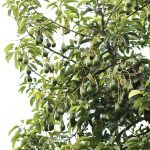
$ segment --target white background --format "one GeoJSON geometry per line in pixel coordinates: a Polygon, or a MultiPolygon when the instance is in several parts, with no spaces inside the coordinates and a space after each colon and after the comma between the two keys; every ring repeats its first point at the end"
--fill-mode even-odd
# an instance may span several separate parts
{"type": "Polygon", "coordinates": [[[13,61],[8,64],[5,60],[4,48],[8,43],[13,42],[13,40],[17,39],[16,34],[17,33],[16,28],[16,24],[14,20],[10,17],[8,17],[6,9],[5,9],[1,7],[4,2],[4,0],[0,0],[0,150],[12,150],[11,146],[10,137],[8,137],[8,131],[16,124],[20,123],[20,120],[30,118],[31,114],[31,109],[29,106],[29,100],[27,96],[19,94],[18,92],[20,80],[20,76],[19,71],[16,70],[14,66],[13,61]]]}

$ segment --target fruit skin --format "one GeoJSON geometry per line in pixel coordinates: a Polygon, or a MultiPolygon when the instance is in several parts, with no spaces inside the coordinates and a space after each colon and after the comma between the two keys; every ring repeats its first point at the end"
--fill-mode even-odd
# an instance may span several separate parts
{"type": "Polygon", "coordinates": [[[61,121],[60,126],[61,131],[64,131],[65,129],[65,125],[63,121],[61,121]]]}
{"type": "Polygon", "coordinates": [[[61,107],[57,109],[58,113],[61,115],[65,114],[64,113],[63,107],[62,109],[61,107]]]}
{"type": "Polygon", "coordinates": [[[87,95],[86,86],[82,85],[80,88],[80,94],[83,98],[84,97],[87,95]]]}
{"type": "Polygon", "coordinates": [[[61,48],[63,53],[65,53],[67,50],[67,48],[65,44],[63,42],[61,48]]]}
{"type": "Polygon", "coordinates": [[[53,49],[55,46],[56,48],[56,43],[54,41],[52,44],[53,49]]]}
{"type": "Polygon", "coordinates": [[[49,129],[48,125],[47,125],[44,127],[44,131],[48,131],[49,129]]]}
{"type": "Polygon", "coordinates": [[[49,123],[48,127],[49,131],[52,131],[54,129],[54,125],[51,121],[51,123],[49,123]]]}
{"type": "Polygon", "coordinates": [[[90,94],[92,93],[93,89],[92,85],[90,83],[87,88],[87,93],[90,94]]]}
{"type": "Polygon", "coordinates": [[[39,45],[43,43],[43,35],[41,34],[42,35],[37,35],[36,38],[36,44],[39,45]]]}
{"type": "Polygon", "coordinates": [[[57,81],[54,77],[52,80],[52,84],[55,86],[57,83],[57,81]]]}
{"type": "Polygon", "coordinates": [[[26,55],[23,59],[23,62],[25,65],[28,64],[28,57],[26,55]]]}
{"type": "Polygon", "coordinates": [[[93,63],[93,62],[89,57],[85,60],[87,61],[85,62],[87,67],[91,67],[93,63]]]}
{"type": "Polygon", "coordinates": [[[60,119],[60,115],[57,111],[55,114],[55,119],[59,121],[60,119]]]}
{"type": "Polygon", "coordinates": [[[18,57],[18,61],[21,62],[23,61],[23,58],[20,54],[18,57]]]}
{"type": "Polygon", "coordinates": [[[121,109],[121,108],[119,103],[115,103],[115,112],[119,112],[121,109]]]}
{"type": "Polygon", "coordinates": [[[26,71],[27,75],[30,75],[31,73],[31,68],[28,66],[26,71]]]}
{"type": "Polygon", "coordinates": [[[132,6],[131,2],[132,1],[128,0],[126,4],[126,7],[129,8],[132,6]]]}
{"type": "Polygon", "coordinates": [[[74,127],[76,124],[75,115],[76,114],[72,113],[70,115],[70,123],[71,127],[74,127]]]}
{"type": "Polygon", "coordinates": [[[49,40],[47,38],[46,43],[46,47],[49,48],[52,46],[49,40]]]}
{"type": "Polygon", "coordinates": [[[46,131],[52,131],[54,129],[54,125],[51,121],[48,125],[47,123],[45,127],[44,126],[44,131],[48,132],[46,131]]]}
{"type": "Polygon", "coordinates": [[[64,64],[64,66],[68,66],[70,64],[69,61],[65,61],[64,64]]]}
{"type": "Polygon", "coordinates": [[[45,74],[49,73],[49,66],[50,65],[46,64],[44,66],[44,72],[45,74]]]}
{"type": "Polygon", "coordinates": [[[53,73],[54,71],[54,67],[51,65],[49,65],[49,71],[53,73]]]}
{"type": "Polygon", "coordinates": [[[47,59],[48,55],[48,53],[44,48],[43,53],[43,57],[46,57],[47,59]]]}
{"type": "Polygon", "coordinates": [[[45,68],[44,71],[45,74],[49,73],[49,69],[47,68],[45,68]]]}
{"type": "Polygon", "coordinates": [[[30,82],[32,82],[32,78],[29,74],[27,77],[27,81],[30,82]]]}
{"type": "Polygon", "coordinates": [[[139,8],[138,5],[135,5],[134,8],[135,11],[138,11],[139,8]]]}
{"type": "Polygon", "coordinates": [[[98,55],[97,54],[93,60],[93,65],[96,66],[100,63],[100,60],[98,55]]]}
{"type": "Polygon", "coordinates": [[[46,104],[46,109],[48,113],[52,113],[53,112],[53,108],[49,102],[46,104]]]}
{"type": "Polygon", "coordinates": [[[92,52],[89,56],[89,59],[92,60],[95,58],[95,54],[93,53],[92,52]]]}

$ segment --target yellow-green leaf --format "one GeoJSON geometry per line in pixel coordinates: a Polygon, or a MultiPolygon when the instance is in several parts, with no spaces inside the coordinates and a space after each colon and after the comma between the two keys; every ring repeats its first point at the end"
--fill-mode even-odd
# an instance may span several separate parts
{"type": "Polygon", "coordinates": [[[129,99],[136,95],[143,94],[143,91],[137,90],[133,90],[129,93],[128,97],[129,99]]]}

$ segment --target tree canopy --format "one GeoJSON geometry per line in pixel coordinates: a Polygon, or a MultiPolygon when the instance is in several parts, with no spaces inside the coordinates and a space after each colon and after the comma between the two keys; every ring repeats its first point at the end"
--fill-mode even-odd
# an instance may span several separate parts
{"type": "Polygon", "coordinates": [[[29,100],[33,113],[33,118],[21,121],[21,124],[13,127],[9,132],[12,136],[12,145],[14,150],[106,150],[150,150],[150,128],[149,124],[150,120],[150,60],[142,55],[142,50],[147,47],[147,53],[150,46],[150,0],[45,0],[6,0],[4,6],[8,8],[8,15],[14,18],[18,27],[17,32],[18,40],[8,44],[5,49],[6,59],[9,62],[13,58],[16,69],[22,73],[21,80],[19,87],[19,92],[24,92],[29,96],[29,100]]]}

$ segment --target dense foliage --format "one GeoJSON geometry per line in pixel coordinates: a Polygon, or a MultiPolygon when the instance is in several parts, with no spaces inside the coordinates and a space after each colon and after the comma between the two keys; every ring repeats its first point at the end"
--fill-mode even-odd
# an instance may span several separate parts
{"type": "Polygon", "coordinates": [[[150,128],[149,124],[150,120],[150,60],[142,55],[142,50],[147,47],[147,54],[150,46],[150,0],[57,0],[6,0],[4,6],[8,8],[8,15],[14,17],[18,27],[18,40],[8,44],[5,49],[7,62],[13,57],[15,66],[22,74],[19,92],[26,92],[29,97],[31,106],[33,110],[33,118],[22,122],[21,125],[14,126],[10,132],[12,136],[12,141],[13,149],[20,150],[102,150],[146,150],[150,149],[150,128]]]}

